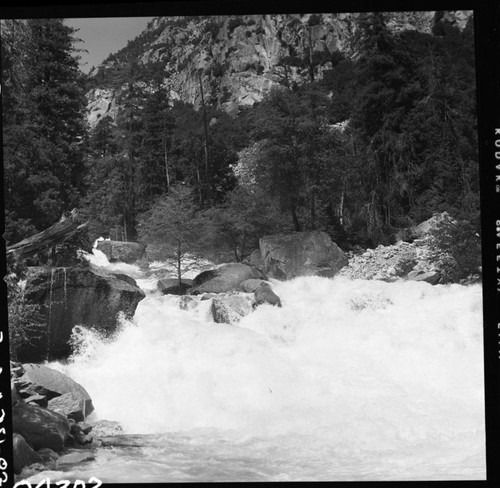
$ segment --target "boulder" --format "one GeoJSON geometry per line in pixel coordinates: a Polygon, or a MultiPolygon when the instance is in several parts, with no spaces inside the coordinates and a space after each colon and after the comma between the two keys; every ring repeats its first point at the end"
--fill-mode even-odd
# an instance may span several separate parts
{"type": "Polygon", "coordinates": [[[15,474],[20,474],[23,468],[37,462],[43,462],[43,457],[36,453],[32,448],[26,441],[23,436],[17,433],[13,433],[13,469],[15,474]]]}
{"type": "Polygon", "coordinates": [[[71,352],[70,338],[74,325],[92,327],[106,334],[114,332],[118,325],[117,315],[121,312],[127,317],[132,317],[139,302],[146,296],[130,276],[126,281],[113,275],[83,267],[55,268],[34,267],[29,269],[25,292],[26,299],[42,306],[47,328],[39,331],[38,337],[30,337],[30,341],[20,347],[18,356],[22,361],[38,362],[48,359],[59,359],[68,357],[71,352]]]}
{"type": "MultiPolygon", "coordinates": [[[[50,410],[59,412],[63,414],[68,418],[78,421],[83,421],[88,413],[85,406],[87,402],[79,395],[73,392],[68,392],[52,399],[48,403],[48,407],[50,410]]],[[[91,400],[89,405],[92,405],[91,400]]]]}
{"type": "Polygon", "coordinates": [[[417,239],[422,239],[431,234],[444,222],[453,222],[453,220],[449,214],[445,211],[441,213],[436,213],[430,218],[416,225],[402,229],[395,234],[395,241],[397,242],[401,241],[412,242],[417,239]]]}
{"type": "Polygon", "coordinates": [[[252,310],[251,300],[247,296],[239,295],[229,295],[212,299],[212,303],[211,310],[214,322],[231,324],[239,322],[243,316],[250,314],[252,310]]]}
{"type": "Polygon", "coordinates": [[[21,435],[32,448],[36,450],[42,448],[47,447],[55,451],[62,450],[69,434],[70,428],[69,423],[65,416],[56,412],[34,405],[24,404],[15,406],[12,408],[12,424],[13,432],[21,435]]]}
{"type": "Polygon", "coordinates": [[[122,262],[131,264],[142,258],[145,252],[145,246],[137,242],[113,241],[104,240],[102,241],[98,241],[97,245],[97,249],[104,253],[110,262],[122,262]]]}
{"type": "Polygon", "coordinates": [[[248,279],[241,283],[239,287],[241,291],[248,293],[254,293],[258,287],[259,287],[263,284],[266,285],[270,284],[266,281],[261,279],[248,279]]]}
{"type": "Polygon", "coordinates": [[[205,271],[197,275],[193,281],[192,287],[190,291],[191,296],[204,293],[225,293],[238,290],[241,283],[249,279],[266,279],[263,273],[256,268],[242,263],[228,263],[220,266],[214,269],[205,271]]]}
{"type": "Polygon", "coordinates": [[[275,306],[281,307],[282,306],[280,298],[274,293],[269,284],[264,282],[255,290],[254,294],[253,309],[260,305],[265,304],[269,304],[275,306]]]}
{"type": "Polygon", "coordinates": [[[314,275],[328,277],[333,277],[342,268],[348,264],[348,259],[346,255],[330,238],[327,234],[321,231],[310,231],[306,232],[298,232],[291,234],[281,234],[262,237],[259,242],[262,261],[263,271],[269,276],[276,279],[285,280],[300,276],[314,275]]]}
{"type": "Polygon", "coordinates": [[[417,281],[424,281],[433,285],[438,284],[441,278],[440,272],[434,271],[430,271],[426,272],[420,271],[411,271],[408,275],[408,280],[417,281]]]}
{"type": "Polygon", "coordinates": [[[179,286],[179,280],[175,278],[166,278],[158,281],[157,288],[160,292],[164,294],[181,295],[185,295],[192,286],[193,280],[189,279],[182,279],[179,286]]]}
{"type": "Polygon", "coordinates": [[[104,420],[100,420],[92,425],[92,436],[100,438],[110,436],[123,434],[123,429],[119,423],[115,421],[104,420]]]}
{"type": "Polygon", "coordinates": [[[252,266],[258,267],[261,266],[262,260],[260,249],[255,249],[245,260],[245,262],[252,266]]]}
{"type": "Polygon", "coordinates": [[[56,407],[62,410],[65,414],[72,413],[70,417],[76,420],[82,420],[91,413],[94,409],[91,398],[85,389],[79,384],[67,376],[60,372],[39,364],[28,364],[23,365],[25,373],[21,378],[22,381],[28,381],[44,389],[50,398],[48,404],[51,409],[56,407]]]}

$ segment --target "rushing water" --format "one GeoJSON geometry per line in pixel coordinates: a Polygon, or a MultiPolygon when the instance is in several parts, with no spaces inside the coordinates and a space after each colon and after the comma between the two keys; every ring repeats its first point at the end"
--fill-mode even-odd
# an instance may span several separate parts
{"type": "Polygon", "coordinates": [[[209,301],[200,302],[192,311],[181,310],[178,297],[161,295],[154,291],[154,280],[143,278],[137,267],[128,268],[148,294],[140,303],[133,321],[124,321],[116,336],[107,340],[88,330],[80,330],[75,336],[80,348],[68,365],[55,365],[84,386],[91,396],[96,410],[91,419],[117,420],[136,446],[99,448],[95,460],[58,476],[68,479],[87,479],[94,475],[105,482],[368,480],[440,480],[485,479],[485,452],[481,286],[446,286],[404,281],[392,283],[335,278],[305,277],[272,285],[282,301],[282,308],[263,305],[235,325],[217,324],[208,319],[209,301]]]}

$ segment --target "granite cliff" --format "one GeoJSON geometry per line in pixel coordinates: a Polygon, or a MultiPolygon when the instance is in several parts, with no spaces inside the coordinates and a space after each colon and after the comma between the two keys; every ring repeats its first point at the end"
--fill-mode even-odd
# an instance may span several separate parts
{"type": "MultiPolygon", "coordinates": [[[[89,121],[92,127],[105,115],[116,118],[122,95],[132,86],[139,90],[166,89],[172,101],[179,100],[190,103],[199,108],[203,98],[230,113],[236,113],[240,107],[249,106],[261,100],[273,85],[280,83],[290,85],[321,78],[325,71],[333,69],[342,55],[350,57],[356,56],[356,33],[359,14],[342,13],[320,14],[298,14],[186,17],[156,17],[145,31],[119,52],[111,56],[101,65],[91,71],[88,95],[89,121]]],[[[388,15],[388,24],[393,30],[414,29],[429,33],[434,24],[445,19],[463,27],[472,13],[467,11],[445,13],[427,11],[423,12],[396,12],[388,15]]]]}

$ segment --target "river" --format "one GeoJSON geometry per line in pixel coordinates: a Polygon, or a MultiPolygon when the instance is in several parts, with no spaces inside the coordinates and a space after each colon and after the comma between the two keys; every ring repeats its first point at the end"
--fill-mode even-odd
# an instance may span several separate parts
{"type": "Polygon", "coordinates": [[[286,282],[272,281],[283,307],[262,306],[236,324],[216,324],[209,317],[209,300],[188,311],[179,308],[179,298],[155,292],[156,279],[144,277],[136,266],[110,264],[99,255],[99,264],[133,275],[146,293],[131,321],[124,320],[114,337],[108,340],[85,328],[75,333],[76,352],[67,364],[51,364],[85,386],[96,406],[90,421],[105,419],[119,421],[133,446],[98,448],[94,460],[67,471],[51,472],[52,479],[88,480],[92,475],[107,483],[146,482],[458,480],[485,479],[485,447],[482,296],[481,285],[431,285],[421,282],[401,281],[391,283],[340,278],[302,277],[286,282]]]}

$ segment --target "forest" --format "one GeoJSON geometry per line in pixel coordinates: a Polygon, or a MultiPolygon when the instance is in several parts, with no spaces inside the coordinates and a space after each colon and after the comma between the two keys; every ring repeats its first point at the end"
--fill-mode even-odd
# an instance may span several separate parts
{"type": "MultiPolygon", "coordinates": [[[[480,235],[479,208],[479,179],[473,27],[471,18],[463,31],[443,19],[429,34],[412,30],[390,31],[384,12],[361,14],[352,57],[336,52],[329,58],[332,67],[318,80],[311,68],[311,78],[298,85],[285,77],[260,102],[230,115],[206,99],[198,111],[191,104],[170,100],[162,85],[165,67],[161,64],[122,63],[120,70],[98,73],[125,86],[116,120],[104,116],[94,128],[88,126],[86,93],[97,81],[78,70],[77,32],[64,24],[63,19],[2,20],[2,96],[5,239],[8,246],[46,228],[75,207],[89,224],[84,248],[98,236],[157,245],[160,253],[187,253],[210,256],[216,251],[226,253],[238,262],[249,255],[263,235],[314,229],[325,231],[342,249],[365,248],[394,242],[396,232],[427,219],[436,212],[446,211],[459,223],[450,242],[466,243],[480,235]],[[138,81],[149,79],[149,90],[139,89],[138,81]]],[[[290,56],[282,60],[283,65],[311,67],[325,60],[312,56],[290,56]]],[[[480,253],[478,244],[467,252],[480,253]]]]}

